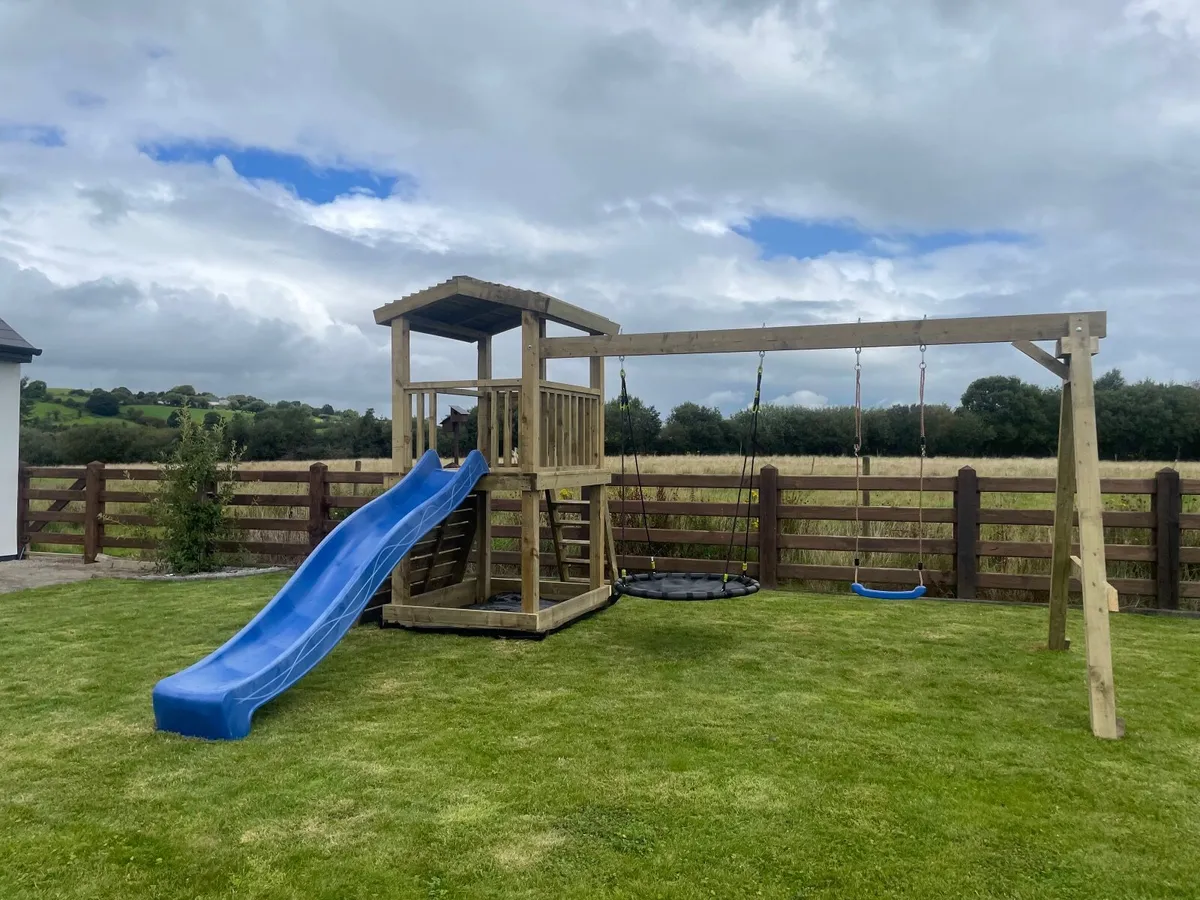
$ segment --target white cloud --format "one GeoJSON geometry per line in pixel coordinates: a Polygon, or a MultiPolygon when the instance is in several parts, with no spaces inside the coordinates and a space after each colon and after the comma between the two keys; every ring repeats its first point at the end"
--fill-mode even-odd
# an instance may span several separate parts
{"type": "Polygon", "coordinates": [[[724,409],[734,405],[740,405],[745,398],[737,392],[728,389],[724,390],[719,390],[711,393],[699,401],[702,406],[714,407],[724,409]]]}
{"type": "MultiPolygon", "coordinates": [[[[24,272],[0,293],[0,314],[47,349],[35,365],[72,384],[213,378],[241,390],[385,407],[385,331],[372,325],[372,307],[459,272],[540,289],[611,316],[631,331],[1086,308],[1108,308],[1111,336],[1097,364],[1124,364],[1128,377],[1200,378],[1188,328],[1200,290],[1199,227],[1191,175],[1200,163],[1194,8],[1177,0],[864,4],[840,0],[646,0],[633,4],[563,4],[548,0],[259,4],[218,0],[200,7],[135,0],[38,4],[0,0],[0,123],[60,127],[66,147],[0,142],[0,270],[24,272]],[[137,152],[139,142],[176,136],[239,142],[412,173],[415,197],[352,197],[314,208],[269,183],[247,183],[227,166],[164,166],[137,152]],[[760,258],[757,247],[730,229],[756,213],[855,218],[875,232],[1006,228],[1032,234],[1030,245],[975,244],[913,258],[849,254],[806,260],[760,258]],[[199,352],[143,353],[137,348],[214,340],[221,326],[238,330],[209,372],[199,352]]],[[[664,411],[679,400],[727,393],[742,400],[753,390],[752,357],[630,360],[631,388],[664,411]]],[[[1005,347],[931,350],[930,399],[954,401],[970,378],[994,372],[1043,378],[1041,370],[1005,347]]],[[[849,401],[853,382],[845,353],[770,356],[766,385],[782,397],[797,383],[831,404],[849,401]]],[[[913,375],[908,353],[873,354],[867,403],[890,396],[913,375]]],[[[459,348],[422,341],[428,377],[450,377],[470,360],[459,348]]],[[[516,343],[505,339],[498,348],[499,367],[512,367],[516,343]]]]}
{"type": "Polygon", "coordinates": [[[828,406],[829,402],[827,397],[807,389],[799,389],[790,393],[778,397],[770,402],[775,405],[791,405],[812,408],[822,408],[828,406]]]}

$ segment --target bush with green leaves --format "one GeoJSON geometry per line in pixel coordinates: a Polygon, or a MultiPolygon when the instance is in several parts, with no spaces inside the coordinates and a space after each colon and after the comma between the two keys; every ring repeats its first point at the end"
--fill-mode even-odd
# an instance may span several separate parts
{"type": "Polygon", "coordinates": [[[219,569],[227,560],[219,549],[220,542],[234,539],[235,533],[227,508],[236,487],[235,475],[241,449],[227,444],[222,424],[206,430],[184,410],[180,417],[179,439],[164,460],[156,493],[151,504],[151,513],[160,525],[161,533],[158,539],[158,562],[160,567],[176,574],[191,574],[219,569]]]}

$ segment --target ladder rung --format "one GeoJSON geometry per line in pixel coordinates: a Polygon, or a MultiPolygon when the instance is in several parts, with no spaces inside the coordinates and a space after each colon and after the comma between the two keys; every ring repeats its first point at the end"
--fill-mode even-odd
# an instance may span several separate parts
{"type": "Polygon", "coordinates": [[[589,505],[590,501],[586,500],[572,499],[554,499],[553,504],[557,506],[561,505],[564,506],[570,505],[571,506],[580,506],[585,507],[589,505]]]}
{"type": "Polygon", "coordinates": [[[566,546],[590,546],[591,543],[589,539],[560,539],[560,544],[566,546]]]}

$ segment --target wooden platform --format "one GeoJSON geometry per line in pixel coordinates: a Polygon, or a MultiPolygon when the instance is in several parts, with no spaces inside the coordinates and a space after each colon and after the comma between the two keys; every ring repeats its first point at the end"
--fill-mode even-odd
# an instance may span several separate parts
{"type": "MultiPolygon", "coordinates": [[[[382,621],[385,626],[397,626],[421,630],[434,629],[457,629],[487,631],[508,631],[533,634],[544,633],[560,627],[606,604],[612,597],[611,584],[592,590],[587,583],[552,581],[542,581],[540,594],[544,606],[538,613],[529,613],[473,608],[477,603],[475,578],[471,578],[455,585],[414,596],[405,604],[388,603],[382,607],[382,621]]],[[[493,579],[493,590],[497,593],[520,592],[519,579],[493,579]]]]}

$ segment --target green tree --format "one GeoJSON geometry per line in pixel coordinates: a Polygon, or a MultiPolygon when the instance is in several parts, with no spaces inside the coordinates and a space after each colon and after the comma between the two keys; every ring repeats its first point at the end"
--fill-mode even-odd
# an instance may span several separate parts
{"type": "Polygon", "coordinates": [[[22,377],[20,383],[19,408],[19,423],[25,423],[32,415],[35,402],[29,391],[29,381],[28,377],[22,377]]]}
{"type": "Polygon", "coordinates": [[[1057,442],[1057,406],[1052,393],[1014,377],[992,376],[973,381],[962,396],[961,407],[978,418],[988,430],[989,438],[980,451],[987,456],[1013,457],[1050,455],[1057,442]]]}
{"type": "Polygon", "coordinates": [[[205,429],[210,431],[221,425],[223,418],[220,413],[214,412],[207,412],[204,416],[202,426],[205,429]]]}
{"type": "Polygon", "coordinates": [[[97,389],[83,404],[85,410],[93,415],[103,417],[111,417],[120,414],[120,402],[112,393],[97,389]]]}
{"type": "Polygon", "coordinates": [[[28,397],[29,401],[33,403],[49,401],[51,399],[46,382],[42,380],[31,380],[26,377],[22,379],[22,397],[28,397]]]}
{"type": "Polygon", "coordinates": [[[170,389],[169,393],[175,394],[187,397],[195,396],[197,392],[193,386],[185,384],[176,386],[170,389]]]}
{"type": "Polygon", "coordinates": [[[685,402],[675,407],[667,418],[659,438],[661,452],[677,454],[694,453],[705,455],[725,453],[732,447],[725,418],[718,408],[704,406],[691,402],[685,402]]]}
{"type": "Polygon", "coordinates": [[[190,574],[219,568],[224,559],[220,551],[220,542],[234,538],[232,520],[225,512],[236,486],[235,476],[238,459],[236,452],[229,452],[221,423],[209,431],[196,423],[186,410],[182,410],[179,440],[163,462],[158,488],[150,507],[161,531],[157,551],[160,565],[173,573],[190,574]]]}
{"type": "Polygon", "coordinates": [[[624,440],[626,452],[651,453],[656,450],[662,426],[660,414],[655,407],[646,405],[640,398],[631,397],[629,401],[628,417],[620,408],[619,399],[609,400],[605,405],[605,454],[613,456],[619,454],[624,440]]]}

